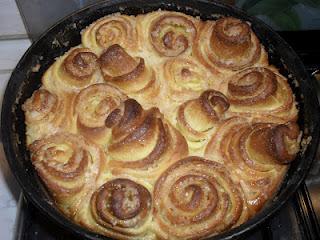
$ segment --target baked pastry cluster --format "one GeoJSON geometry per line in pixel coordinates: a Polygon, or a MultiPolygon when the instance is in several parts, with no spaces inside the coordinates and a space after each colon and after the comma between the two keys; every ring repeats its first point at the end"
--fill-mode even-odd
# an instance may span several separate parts
{"type": "Polygon", "coordinates": [[[231,17],[221,18],[215,21],[204,21],[178,12],[156,11],[144,15],[132,16],[117,14],[107,16],[96,21],[82,31],[82,44],[71,49],[53,63],[43,76],[42,85],[24,104],[27,142],[33,165],[55,200],[58,208],[73,221],[95,232],[117,239],[195,239],[209,237],[238,226],[254,216],[274,195],[281,183],[290,163],[295,157],[299,149],[300,131],[296,122],[298,113],[294,96],[286,78],[268,63],[268,55],[248,23],[231,17]]]}

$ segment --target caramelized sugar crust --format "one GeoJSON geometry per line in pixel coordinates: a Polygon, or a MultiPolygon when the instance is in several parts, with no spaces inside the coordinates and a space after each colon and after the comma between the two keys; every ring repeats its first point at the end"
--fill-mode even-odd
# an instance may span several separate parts
{"type": "Polygon", "coordinates": [[[295,99],[286,77],[281,75],[275,67],[269,64],[267,54],[248,22],[229,17],[206,21],[177,12],[157,11],[142,15],[132,16],[117,14],[106,16],[94,22],[82,31],[82,44],[71,49],[53,63],[42,77],[42,85],[24,104],[27,143],[33,165],[56,202],[57,206],[66,216],[89,230],[117,239],[196,239],[210,237],[242,224],[259,212],[275,194],[287,172],[288,166],[295,158],[299,148],[301,134],[296,122],[298,114],[295,99]]]}

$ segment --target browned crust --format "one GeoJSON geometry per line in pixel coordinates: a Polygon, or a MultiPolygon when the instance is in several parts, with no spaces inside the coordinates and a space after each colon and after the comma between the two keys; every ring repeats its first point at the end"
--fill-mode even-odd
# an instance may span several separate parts
{"type": "Polygon", "coordinates": [[[129,179],[124,179],[118,178],[107,182],[94,192],[91,198],[91,210],[94,220],[104,228],[112,228],[116,227],[118,231],[126,233],[126,228],[133,228],[143,224],[152,207],[152,202],[151,195],[147,189],[141,185],[129,179]],[[125,202],[130,202],[130,205],[125,202]]]}
{"type": "Polygon", "coordinates": [[[192,21],[185,17],[180,15],[170,14],[166,14],[157,18],[151,23],[150,32],[150,41],[155,50],[157,51],[160,56],[174,57],[180,55],[185,52],[188,48],[192,46],[195,37],[197,32],[196,28],[192,21]],[[176,25],[186,28],[185,34],[179,34],[175,33],[172,29],[168,32],[167,31],[160,40],[160,35],[161,30],[165,26],[172,26],[173,29],[176,25]],[[189,37],[185,35],[192,35],[189,37]]]}
{"type": "Polygon", "coordinates": [[[209,69],[215,74],[220,73],[219,69],[235,71],[240,70],[255,64],[260,58],[262,54],[262,48],[259,40],[252,31],[246,22],[230,17],[222,18],[214,22],[203,23],[199,31],[193,51],[201,63],[209,69]],[[228,30],[234,28],[238,28],[233,33],[227,34],[228,30]],[[199,41],[203,36],[206,40],[204,41],[199,41]]]}
{"type": "Polygon", "coordinates": [[[116,44],[111,46],[100,56],[99,61],[103,76],[105,81],[109,82],[130,93],[139,94],[152,91],[154,96],[158,94],[159,90],[157,86],[156,77],[153,69],[145,64],[145,60],[140,57],[135,58],[131,56],[120,46],[116,44]]]}
{"type": "Polygon", "coordinates": [[[152,149],[147,156],[137,160],[131,160],[123,159],[123,161],[113,160],[111,159],[111,165],[115,167],[137,169],[145,170],[166,161],[171,161],[171,158],[177,158],[182,157],[187,150],[186,142],[183,137],[175,132],[173,134],[168,125],[164,122],[158,109],[154,108],[147,111],[143,110],[140,104],[133,99],[129,99],[124,102],[124,109],[121,117],[120,118],[121,110],[115,110],[114,115],[110,117],[116,119],[116,122],[111,119],[107,120],[107,124],[112,128],[113,142],[109,145],[108,150],[111,155],[114,153],[120,153],[124,146],[141,147],[140,142],[145,145],[154,144],[152,149]]]}
{"type": "Polygon", "coordinates": [[[228,109],[230,105],[228,100],[226,96],[220,92],[211,89],[205,91],[201,94],[199,98],[187,101],[179,106],[177,114],[178,127],[182,128],[191,134],[195,137],[200,139],[205,137],[206,132],[198,131],[193,128],[187,120],[185,114],[186,108],[193,106],[198,108],[195,110],[196,116],[195,114],[194,118],[199,118],[208,119],[208,121],[212,122],[212,125],[219,123],[224,118],[224,114],[228,109]]]}
{"type": "Polygon", "coordinates": [[[243,211],[244,200],[241,194],[239,186],[228,177],[229,173],[221,164],[198,157],[188,157],[177,162],[169,167],[158,179],[155,185],[154,192],[154,212],[155,218],[162,230],[174,236],[189,239],[194,239],[203,237],[228,229],[231,225],[236,223],[241,216],[243,211]],[[203,224],[203,228],[198,229],[199,224],[203,224]],[[197,199],[201,202],[195,203],[194,199],[197,199]],[[179,184],[184,187],[176,188],[179,184]],[[226,214],[231,217],[226,218],[226,214]],[[189,228],[190,224],[194,227],[189,228]],[[191,197],[185,198],[191,194],[191,197]],[[224,191],[220,190],[224,187],[224,191]],[[230,205],[233,205],[231,210],[230,205]]]}
{"type": "Polygon", "coordinates": [[[282,165],[287,163],[294,158],[299,148],[298,140],[299,130],[295,124],[289,123],[287,125],[270,123],[248,123],[245,119],[237,118],[232,118],[221,125],[217,132],[211,139],[206,147],[205,156],[209,158],[213,158],[217,155],[222,157],[225,164],[227,165],[238,181],[242,182],[249,207],[252,213],[255,213],[261,209],[267,200],[272,197],[277,188],[278,184],[286,170],[286,167],[282,165]],[[284,139],[288,136],[292,141],[291,146],[294,146],[296,151],[288,153],[287,146],[284,139]]]}
{"type": "Polygon", "coordinates": [[[97,60],[98,60],[97,56],[89,49],[85,48],[77,48],[73,50],[72,50],[67,57],[63,62],[63,69],[72,79],[81,81],[81,80],[90,78],[93,74],[98,68],[97,60]]]}

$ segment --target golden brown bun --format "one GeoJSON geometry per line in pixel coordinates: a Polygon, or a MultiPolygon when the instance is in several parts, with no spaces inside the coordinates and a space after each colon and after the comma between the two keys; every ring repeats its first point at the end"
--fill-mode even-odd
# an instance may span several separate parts
{"type": "Polygon", "coordinates": [[[136,19],[132,16],[128,16],[117,14],[113,14],[100,19],[89,26],[83,30],[82,35],[82,44],[86,47],[92,49],[95,53],[100,55],[103,51],[112,45],[119,44],[127,50],[131,51],[135,51],[138,44],[137,40],[136,23],[136,19]]]}
{"type": "Polygon", "coordinates": [[[221,93],[217,91],[213,90],[208,90],[203,92],[199,98],[188,101],[179,106],[177,113],[177,125],[182,134],[186,137],[190,149],[196,149],[201,148],[205,144],[209,137],[215,129],[215,128],[224,118],[225,113],[229,107],[229,103],[227,98],[221,93]]]}
{"type": "Polygon", "coordinates": [[[234,183],[230,177],[230,174],[224,166],[216,162],[207,160],[200,157],[188,157],[176,163],[168,168],[160,177],[156,183],[154,191],[154,209],[155,221],[158,226],[154,229],[163,239],[197,239],[216,234],[230,228],[231,226],[240,224],[248,219],[249,214],[242,191],[238,184],[234,183]]]}
{"type": "Polygon", "coordinates": [[[284,123],[290,121],[296,121],[298,113],[293,93],[286,79],[278,73],[272,70],[272,68],[258,68],[248,68],[232,76],[225,82],[227,85],[225,91],[230,103],[230,111],[234,115],[245,116],[256,121],[275,122],[284,123]]]}
{"type": "Polygon", "coordinates": [[[297,124],[298,112],[294,96],[287,78],[268,62],[268,54],[248,22],[230,17],[204,21],[182,13],[161,10],[136,16],[113,14],[99,19],[82,31],[82,43],[55,60],[42,77],[42,86],[25,101],[22,108],[25,114],[27,144],[31,154],[32,163],[60,210],[76,223],[92,231],[115,239],[146,240],[167,239],[201,239],[213,236],[244,223],[262,209],[275,194],[285,175],[289,165],[295,158],[299,149],[301,134],[297,124]]]}
{"type": "Polygon", "coordinates": [[[45,183],[49,190],[52,194],[59,207],[62,212],[70,217],[74,217],[79,210],[79,206],[95,185],[95,182],[101,171],[104,169],[105,161],[104,155],[100,148],[85,140],[81,135],[77,135],[64,133],[58,133],[34,142],[30,146],[31,158],[32,162],[41,178],[45,183]]]}
{"type": "Polygon", "coordinates": [[[94,191],[91,197],[86,203],[82,205],[82,210],[75,219],[79,219],[80,223],[92,230],[113,238],[122,239],[138,239],[147,238],[154,235],[149,230],[152,217],[152,210],[153,204],[151,192],[146,186],[132,179],[126,178],[108,178],[94,191]]]}
{"type": "Polygon", "coordinates": [[[132,99],[127,99],[121,109],[117,109],[109,115],[106,121],[106,125],[112,129],[112,133],[111,142],[108,148],[108,152],[110,156],[110,167],[116,168],[112,171],[124,173],[135,176],[137,175],[144,179],[151,179],[155,180],[160,173],[170,164],[188,155],[188,151],[187,144],[183,136],[167,121],[163,117],[157,108],[153,108],[148,110],[144,110],[139,103],[132,99]]]}
{"type": "Polygon", "coordinates": [[[56,60],[56,62],[47,70],[42,79],[42,83],[45,88],[55,93],[67,93],[78,92],[83,88],[95,83],[102,82],[101,74],[100,73],[98,63],[98,57],[90,49],[86,48],[76,47],[67,52],[66,54],[56,60]]]}
{"type": "Polygon", "coordinates": [[[145,15],[141,15],[137,17],[138,32],[140,40],[141,47],[145,48],[149,51],[153,52],[158,57],[175,57],[189,54],[191,52],[197,32],[197,25],[199,24],[199,20],[182,13],[165,11],[157,11],[145,15]]]}
{"type": "Polygon", "coordinates": [[[140,57],[135,58],[131,56],[119,45],[116,44],[111,46],[100,56],[99,61],[103,76],[105,81],[114,85],[118,87],[126,93],[132,96],[138,96],[143,95],[149,100],[154,99],[159,93],[159,85],[156,79],[155,72],[151,67],[147,65],[144,59],[140,57]]]}
{"type": "Polygon", "coordinates": [[[111,131],[105,125],[105,120],[113,110],[119,107],[120,105],[127,97],[121,92],[116,88],[110,85],[103,83],[98,84],[94,84],[80,91],[75,100],[75,111],[74,113],[77,119],[77,128],[82,135],[94,142],[100,144],[107,144],[109,143],[111,131]]]}
{"type": "Polygon", "coordinates": [[[211,74],[205,68],[192,58],[189,57],[187,58],[178,57],[169,59],[163,64],[163,68],[161,70],[163,73],[163,82],[167,82],[166,97],[171,100],[176,101],[180,103],[190,99],[198,97],[201,93],[207,89],[211,80],[211,74]]]}
{"type": "Polygon", "coordinates": [[[287,169],[287,163],[291,162],[299,150],[299,128],[296,123],[279,124],[263,123],[249,124],[246,119],[234,117],[227,120],[218,128],[206,147],[205,156],[209,159],[217,160],[226,165],[231,172],[232,177],[235,181],[240,183],[244,191],[250,210],[254,213],[261,209],[267,200],[271,198],[277,189],[287,169]]]}
{"type": "Polygon", "coordinates": [[[64,95],[60,96],[52,93],[45,89],[41,88],[41,89],[35,91],[29,99],[23,104],[22,108],[25,113],[25,120],[27,127],[27,133],[26,131],[28,145],[34,141],[42,138],[48,135],[61,131],[72,131],[73,127],[73,121],[74,121],[72,113],[70,111],[73,107],[73,103],[74,95],[64,95]]]}
{"type": "Polygon", "coordinates": [[[226,74],[230,71],[239,70],[256,64],[261,65],[267,65],[267,56],[258,39],[251,29],[248,23],[232,17],[225,17],[227,18],[222,18],[214,22],[212,21],[203,22],[196,40],[196,43],[194,47],[194,53],[201,63],[213,72],[216,73],[224,73],[226,74]]]}

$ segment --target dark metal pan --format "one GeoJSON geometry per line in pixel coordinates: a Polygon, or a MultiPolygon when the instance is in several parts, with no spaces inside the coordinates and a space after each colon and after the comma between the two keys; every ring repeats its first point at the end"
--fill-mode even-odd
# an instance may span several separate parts
{"type": "Polygon", "coordinates": [[[75,13],[60,21],[46,32],[32,45],[21,59],[12,74],[5,92],[2,108],[2,133],[3,143],[8,162],[25,195],[41,212],[61,225],[67,230],[84,238],[93,239],[109,239],[100,235],[91,232],[75,224],[62,215],[56,208],[52,199],[46,190],[31,163],[29,153],[26,148],[24,116],[21,106],[25,100],[31,96],[32,92],[40,86],[41,77],[47,68],[53,63],[55,58],[61,55],[71,47],[81,43],[80,30],[101,17],[116,12],[134,15],[160,9],[180,11],[193,16],[199,16],[203,19],[215,19],[220,16],[232,16],[243,19],[252,23],[252,28],[268,51],[271,64],[277,66],[282,74],[288,77],[297,100],[299,109],[299,124],[304,133],[304,139],[311,135],[312,140],[306,149],[298,155],[297,159],[292,163],[284,181],[276,196],[253,218],[244,224],[221,234],[211,239],[232,239],[257,226],[274,213],[292,196],[306,175],[314,157],[319,139],[319,132],[320,113],[314,85],[300,60],[290,46],[277,34],[259,20],[248,16],[244,12],[220,3],[203,0],[191,0],[187,1],[179,0],[171,1],[165,0],[159,1],[137,0],[114,0],[99,2],[75,13]],[[40,63],[40,69],[36,73],[31,70],[40,63]],[[292,82],[298,81],[298,86],[292,82]]]}

